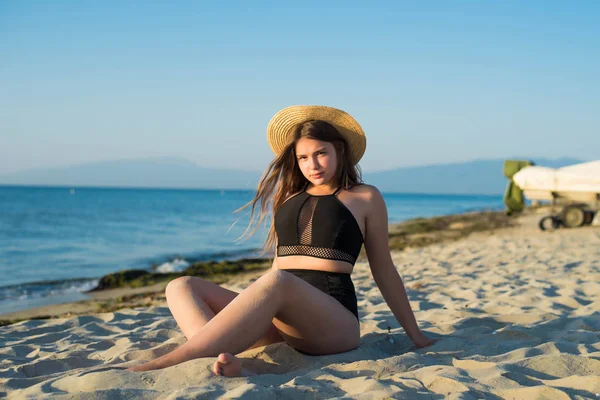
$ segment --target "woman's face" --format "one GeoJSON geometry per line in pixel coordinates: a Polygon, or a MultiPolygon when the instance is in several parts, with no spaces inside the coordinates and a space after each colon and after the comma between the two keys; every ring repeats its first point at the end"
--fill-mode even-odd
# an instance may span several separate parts
{"type": "Polygon", "coordinates": [[[306,138],[301,138],[296,144],[296,159],[301,171],[308,181],[316,186],[331,184],[330,183],[336,173],[337,157],[335,148],[332,143],[306,138]]]}

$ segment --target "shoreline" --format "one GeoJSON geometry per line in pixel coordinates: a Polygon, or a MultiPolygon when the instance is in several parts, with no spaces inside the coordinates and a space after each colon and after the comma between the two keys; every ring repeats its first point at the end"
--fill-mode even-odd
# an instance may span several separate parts
{"type": "MultiPolygon", "coordinates": [[[[91,299],[85,292],[95,287],[103,275],[129,269],[136,269],[164,273],[179,271],[198,261],[221,260],[237,260],[244,257],[273,257],[268,254],[259,254],[264,232],[241,241],[248,215],[231,213],[246,201],[245,196],[228,191],[225,196],[216,191],[202,191],[195,194],[161,191],[145,194],[143,203],[126,193],[108,192],[83,193],[79,196],[27,187],[22,194],[27,201],[18,201],[21,192],[9,192],[10,206],[16,212],[8,214],[8,225],[18,227],[20,217],[42,212],[44,202],[33,200],[41,196],[56,202],[56,206],[50,214],[35,223],[40,225],[37,230],[10,233],[9,246],[0,250],[0,258],[4,259],[0,269],[6,276],[0,288],[0,317],[37,307],[91,299]],[[56,226],[65,227],[60,235],[53,233],[56,226]],[[89,201],[97,203],[98,207],[89,208],[89,201]],[[158,220],[163,221],[165,230],[156,224],[158,220]],[[205,207],[212,202],[216,205],[213,210],[205,207]],[[112,207],[113,202],[120,204],[117,208],[112,207]],[[159,209],[152,204],[162,204],[159,209]]],[[[419,195],[388,193],[389,216],[390,224],[418,216],[425,217],[490,209],[499,211],[502,198],[465,195],[419,195]]]]}
{"type": "MultiPolygon", "coordinates": [[[[142,270],[124,270],[106,275],[99,280],[99,287],[104,279],[113,282],[121,280],[120,287],[93,289],[84,293],[89,299],[30,308],[12,312],[0,314],[0,327],[31,319],[52,319],[114,311],[127,308],[157,305],[165,301],[164,290],[169,281],[183,275],[189,268],[178,273],[154,274],[148,270],[140,277],[135,275],[132,279],[123,281],[123,276],[129,273],[142,270]],[[124,286],[128,283],[134,283],[130,286],[124,286]],[[150,280],[150,284],[143,282],[150,280]]],[[[391,252],[400,252],[409,247],[423,247],[444,241],[458,240],[476,232],[492,231],[518,225],[518,217],[510,217],[499,211],[474,211],[461,214],[454,214],[425,218],[416,218],[397,223],[391,223],[388,230],[391,252]]],[[[270,265],[272,259],[257,259],[242,258],[235,260],[216,260],[192,262],[190,268],[199,265],[203,270],[208,269],[210,265],[237,264],[241,265],[240,272],[218,274],[209,276],[192,273],[187,275],[203,277],[219,284],[230,284],[235,281],[246,279],[261,275],[270,265]],[[245,270],[249,264],[253,270],[245,270]],[[264,264],[263,268],[256,266],[256,264],[264,264]]],[[[356,262],[366,262],[366,254],[363,247],[356,262]]],[[[534,210],[526,210],[526,215],[534,210]]]]}

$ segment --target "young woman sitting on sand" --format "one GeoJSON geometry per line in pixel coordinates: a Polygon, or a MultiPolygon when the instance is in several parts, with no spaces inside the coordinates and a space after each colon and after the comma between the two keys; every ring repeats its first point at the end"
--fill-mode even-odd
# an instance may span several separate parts
{"type": "Polygon", "coordinates": [[[366,139],[362,128],[349,114],[335,108],[320,106],[294,106],[283,109],[271,119],[267,133],[269,143],[276,156],[261,179],[254,199],[244,207],[252,206],[251,225],[255,219],[255,206],[260,205],[259,220],[252,234],[270,212],[274,215],[264,248],[276,250],[272,268],[239,294],[197,277],[178,278],[169,283],[166,289],[167,304],[188,341],[169,353],[149,362],[130,368],[133,372],[164,368],[197,358],[219,356],[212,369],[217,375],[236,376],[241,375],[241,361],[233,355],[248,349],[284,341],[298,351],[312,355],[326,355],[344,352],[357,348],[360,343],[360,329],[356,295],[350,275],[363,242],[374,279],[389,307],[415,345],[420,348],[430,345],[434,342],[420,331],[409,303],[403,283],[392,261],[388,243],[388,220],[385,202],[377,188],[362,183],[357,165],[366,148],[366,139]]]}

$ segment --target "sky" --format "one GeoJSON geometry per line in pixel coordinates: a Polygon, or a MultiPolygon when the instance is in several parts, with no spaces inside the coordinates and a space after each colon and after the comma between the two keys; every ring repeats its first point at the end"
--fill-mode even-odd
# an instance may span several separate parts
{"type": "Polygon", "coordinates": [[[567,156],[591,161],[600,157],[600,1],[401,1],[387,2],[317,1],[290,2],[178,1],[18,1],[0,1],[0,174],[30,169],[64,166],[97,161],[179,156],[212,168],[263,170],[273,157],[265,138],[268,121],[279,109],[296,104],[330,105],[351,113],[363,127],[367,136],[367,151],[360,164],[364,172],[402,167],[514,156],[553,158],[567,156]]]}

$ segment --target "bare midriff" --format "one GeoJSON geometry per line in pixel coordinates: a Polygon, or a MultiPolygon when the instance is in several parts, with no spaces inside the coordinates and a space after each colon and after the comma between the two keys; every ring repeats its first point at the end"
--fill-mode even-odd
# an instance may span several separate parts
{"type": "Polygon", "coordinates": [[[351,274],[354,266],[347,262],[343,261],[323,259],[309,256],[299,255],[300,256],[293,255],[282,257],[276,257],[273,262],[273,268],[278,269],[298,269],[315,270],[339,273],[346,273],[351,274]]]}

